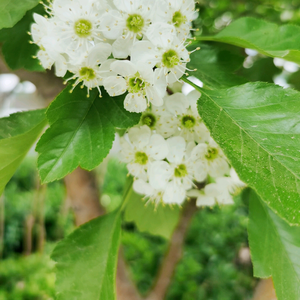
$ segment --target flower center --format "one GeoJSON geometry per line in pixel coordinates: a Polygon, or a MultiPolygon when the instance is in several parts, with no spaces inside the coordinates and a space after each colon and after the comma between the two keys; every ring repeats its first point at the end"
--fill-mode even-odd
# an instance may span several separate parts
{"type": "Polygon", "coordinates": [[[164,66],[168,68],[172,68],[176,66],[180,61],[180,59],[176,51],[171,49],[164,53],[162,57],[162,62],[164,66]]]}
{"type": "Polygon", "coordinates": [[[156,123],[156,119],[154,115],[150,113],[146,113],[148,114],[144,114],[141,119],[141,123],[144,125],[146,125],[151,128],[155,128],[154,127],[156,123]]]}
{"type": "Polygon", "coordinates": [[[80,76],[81,79],[84,80],[88,81],[93,80],[96,76],[95,71],[93,69],[86,67],[82,67],[79,72],[80,76]]]}
{"type": "Polygon", "coordinates": [[[137,93],[142,92],[146,85],[146,83],[140,78],[138,77],[141,76],[137,73],[135,77],[130,78],[128,81],[128,89],[129,93],[137,93]]]}
{"type": "Polygon", "coordinates": [[[143,152],[136,152],[135,155],[135,163],[137,163],[141,165],[146,165],[148,161],[148,156],[143,152]]]}
{"type": "Polygon", "coordinates": [[[177,169],[176,167],[174,173],[175,177],[184,177],[188,174],[186,166],[183,164],[179,164],[181,165],[177,166],[177,169]]]}
{"type": "Polygon", "coordinates": [[[181,25],[186,23],[187,21],[186,15],[185,17],[180,11],[176,11],[178,12],[175,12],[173,16],[172,21],[175,27],[180,27],[181,25]]]}
{"type": "Polygon", "coordinates": [[[83,19],[81,19],[75,22],[75,32],[78,36],[83,38],[88,37],[91,33],[92,27],[92,23],[90,21],[83,19]]]}
{"type": "Polygon", "coordinates": [[[214,148],[208,148],[207,154],[204,156],[209,160],[214,160],[218,155],[218,151],[219,153],[218,149],[214,148]]]}
{"type": "Polygon", "coordinates": [[[133,14],[128,16],[126,23],[127,27],[131,32],[137,33],[141,32],[144,26],[144,19],[138,14],[133,14]]]}
{"type": "Polygon", "coordinates": [[[192,116],[190,115],[186,115],[182,117],[181,122],[184,127],[188,129],[190,129],[194,127],[196,123],[196,119],[192,116]]]}

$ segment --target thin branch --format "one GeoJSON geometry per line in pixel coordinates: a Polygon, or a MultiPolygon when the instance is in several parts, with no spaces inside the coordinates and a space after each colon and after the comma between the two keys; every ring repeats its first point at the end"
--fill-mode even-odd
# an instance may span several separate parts
{"type": "Polygon", "coordinates": [[[197,210],[196,203],[196,199],[192,198],[189,202],[186,202],[182,212],[181,217],[177,226],[171,238],[168,250],[164,258],[159,271],[157,278],[153,287],[146,299],[147,300],[164,300],[166,295],[174,273],[176,267],[178,263],[182,256],[184,243],[186,234],[191,220],[197,210]]]}

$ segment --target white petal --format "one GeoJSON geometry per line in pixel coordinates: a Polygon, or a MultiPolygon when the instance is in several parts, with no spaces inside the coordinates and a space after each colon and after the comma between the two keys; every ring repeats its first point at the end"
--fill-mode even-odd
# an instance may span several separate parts
{"type": "Polygon", "coordinates": [[[163,202],[169,204],[177,204],[179,205],[183,203],[186,197],[186,190],[180,185],[178,185],[173,181],[167,184],[164,195],[163,196],[163,202]]]}
{"type": "Polygon", "coordinates": [[[159,62],[159,58],[156,58],[157,54],[155,47],[151,42],[147,41],[140,41],[142,42],[137,42],[132,49],[131,56],[131,61],[137,65],[142,64],[147,64],[151,67],[153,67],[159,62]]]}
{"type": "Polygon", "coordinates": [[[145,111],[147,108],[147,102],[144,96],[140,94],[136,94],[130,93],[125,97],[124,103],[124,107],[127,111],[132,112],[139,113],[145,111]]]}
{"type": "Polygon", "coordinates": [[[132,49],[133,43],[133,39],[129,38],[131,37],[129,35],[126,39],[121,36],[114,42],[112,46],[113,50],[113,54],[114,58],[126,59],[130,54],[132,49]]]}
{"type": "Polygon", "coordinates": [[[172,43],[174,38],[176,35],[176,30],[174,26],[166,23],[164,22],[157,22],[151,25],[150,25],[146,33],[146,35],[151,42],[156,46],[164,48],[167,48],[172,43]]]}
{"type": "Polygon", "coordinates": [[[214,206],[216,203],[215,198],[210,196],[203,195],[199,195],[201,196],[198,196],[196,204],[198,206],[214,206]]]}
{"type": "Polygon", "coordinates": [[[99,44],[95,45],[89,53],[88,60],[88,65],[91,66],[98,65],[101,63],[102,63],[107,60],[107,59],[111,54],[112,50],[112,46],[110,44],[106,43],[97,43],[99,44]]]}
{"type": "Polygon", "coordinates": [[[154,189],[152,188],[150,184],[141,179],[140,179],[133,181],[133,190],[137,193],[142,195],[151,196],[155,193],[154,189]]]}
{"type": "Polygon", "coordinates": [[[186,147],[186,143],[185,141],[182,137],[176,136],[168,139],[167,141],[169,148],[169,152],[167,156],[167,160],[172,163],[178,164],[182,163],[182,162],[186,147]]]}
{"type": "Polygon", "coordinates": [[[165,105],[169,112],[170,112],[173,114],[178,115],[185,114],[189,105],[188,101],[185,95],[181,93],[176,93],[172,95],[165,98],[165,105]]]}
{"type": "Polygon", "coordinates": [[[109,12],[104,13],[101,17],[100,27],[103,33],[103,34],[106,38],[114,40],[118,38],[122,35],[123,29],[125,24],[121,21],[119,20],[122,20],[122,16],[119,11],[114,10],[110,10],[109,12]]]}
{"type": "Polygon", "coordinates": [[[160,160],[165,159],[169,151],[167,142],[165,140],[161,135],[157,134],[153,134],[150,139],[150,141],[147,148],[147,154],[148,154],[155,160],[160,160]]]}
{"type": "Polygon", "coordinates": [[[168,163],[164,161],[156,161],[151,163],[148,170],[149,182],[152,187],[159,190],[164,189],[166,186],[173,173],[172,169],[168,163]]]}
{"type": "Polygon", "coordinates": [[[132,62],[125,60],[123,61],[115,61],[115,62],[111,64],[111,70],[125,77],[130,76],[134,76],[137,72],[137,68],[132,62]]]}
{"type": "Polygon", "coordinates": [[[119,76],[111,76],[104,79],[103,84],[104,87],[110,96],[117,96],[122,94],[126,92],[127,88],[127,85],[125,79],[119,76]]]}
{"type": "Polygon", "coordinates": [[[147,126],[145,125],[140,127],[135,127],[131,128],[128,132],[128,136],[131,143],[138,149],[142,149],[147,146],[150,140],[151,134],[151,129],[147,126]]]}
{"type": "Polygon", "coordinates": [[[144,166],[140,164],[136,163],[129,163],[128,165],[127,163],[127,168],[130,174],[137,178],[140,178],[144,180],[147,180],[147,177],[144,166]]]}
{"type": "Polygon", "coordinates": [[[197,160],[194,164],[193,173],[194,177],[197,182],[202,182],[206,179],[207,175],[207,166],[203,161],[199,160],[197,160]]]}
{"type": "Polygon", "coordinates": [[[146,94],[148,101],[152,103],[154,105],[158,107],[163,105],[164,102],[162,97],[159,94],[155,88],[151,86],[150,86],[146,88],[146,94]]]}

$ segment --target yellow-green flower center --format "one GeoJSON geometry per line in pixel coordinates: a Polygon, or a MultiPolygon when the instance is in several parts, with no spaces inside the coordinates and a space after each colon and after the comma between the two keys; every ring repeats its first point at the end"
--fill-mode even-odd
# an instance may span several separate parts
{"type": "Polygon", "coordinates": [[[129,93],[136,93],[143,92],[144,87],[145,89],[146,83],[138,76],[141,76],[137,73],[135,77],[133,77],[128,80],[128,89],[129,93]]]}
{"type": "Polygon", "coordinates": [[[153,114],[149,113],[145,113],[147,114],[142,115],[141,119],[141,123],[144,125],[146,125],[150,127],[150,128],[154,128],[154,127],[156,123],[156,118],[153,114]]]}
{"type": "Polygon", "coordinates": [[[181,25],[186,23],[187,21],[186,15],[185,17],[180,11],[176,11],[178,12],[175,12],[173,16],[172,21],[175,27],[180,27],[181,25]]]}
{"type": "Polygon", "coordinates": [[[218,151],[219,153],[218,149],[214,148],[208,148],[207,153],[205,156],[208,160],[214,160],[218,155],[218,151]]]}
{"type": "Polygon", "coordinates": [[[148,156],[143,152],[136,152],[135,155],[135,163],[137,163],[141,165],[146,165],[148,161],[148,156]]]}
{"type": "Polygon", "coordinates": [[[84,19],[81,19],[75,22],[75,24],[74,29],[75,27],[75,32],[79,37],[83,37],[83,38],[87,37],[91,35],[92,25],[93,24],[89,21],[84,19]]]}
{"type": "Polygon", "coordinates": [[[133,32],[136,33],[140,33],[142,30],[144,26],[144,20],[141,15],[137,14],[131,14],[133,15],[129,15],[129,17],[127,19],[126,23],[128,30],[133,32]]]}
{"type": "Polygon", "coordinates": [[[86,67],[82,67],[79,72],[80,76],[81,79],[84,80],[88,81],[93,80],[96,76],[95,71],[93,69],[86,67]]]}
{"type": "Polygon", "coordinates": [[[186,166],[183,164],[179,164],[181,165],[178,165],[174,172],[175,177],[179,177],[180,178],[184,177],[188,174],[186,166]]]}
{"type": "Polygon", "coordinates": [[[196,119],[192,116],[190,115],[186,115],[182,117],[181,122],[183,126],[184,127],[188,129],[190,129],[194,127],[196,123],[196,119]]]}
{"type": "Polygon", "coordinates": [[[171,49],[164,53],[162,57],[162,62],[164,66],[168,68],[172,68],[179,64],[180,60],[179,56],[175,50],[171,49]]]}

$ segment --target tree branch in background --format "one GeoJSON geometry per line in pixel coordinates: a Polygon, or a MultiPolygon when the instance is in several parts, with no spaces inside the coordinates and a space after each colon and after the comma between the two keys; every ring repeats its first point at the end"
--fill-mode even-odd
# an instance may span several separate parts
{"type": "Polygon", "coordinates": [[[68,196],[70,200],[71,206],[74,211],[75,215],[76,225],[79,226],[95,218],[105,214],[105,210],[101,207],[99,199],[100,199],[99,190],[97,181],[96,176],[94,172],[89,172],[80,168],[78,168],[70,174],[65,177],[65,183],[68,196]]]}
{"type": "Polygon", "coordinates": [[[47,105],[64,89],[64,87],[62,79],[55,76],[52,70],[43,72],[31,72],[24,70],[10,70],[0,56],[0,74],[5,74],[5,73],[17,75],[21,81],[30,81],[36,86],[38,94],[46,101],[47,105]]]}
{"type": "Polygon", "coordinates": [[[148,296],[146,300],[164,300],[166,295],[174,273],[177,265],[182,256],[185,238],[191,220],[197,210],[196,201],[197,199],[193,198],[185,204],[182,211],[181,217],[177,226],[171,238],[168,250],[163,260],[155,282],[153,287],[148,296]]]}
{"type": "Polygon", "coordinates": [[[264,279],[260,280],[255,290],[253,300],[277,300],[272,278],[267,278],[269,279],[264,279]]]}

